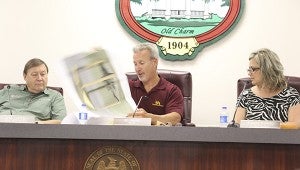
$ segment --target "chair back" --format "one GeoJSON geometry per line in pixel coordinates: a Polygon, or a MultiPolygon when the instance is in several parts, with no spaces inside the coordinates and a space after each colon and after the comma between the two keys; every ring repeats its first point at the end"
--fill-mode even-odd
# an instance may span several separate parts
{"type": "MultiPolygon", "coordinates": [[[[63,95],[63,88],[62,87],[58,87],[48,86],[46,87],[57,91],[62,94],[60,95],[63,95]]],[[[5,85],[9,85],[6,83],[0,83],[0,90],[4,88],[5,85]]],[[[21,85],[20,83],[19,85],[21,85]]]]}
{"type": "MultiPolygon", "coordinates": [[[[178,86],[180,89],[182,93],[184,100],[184,105],[183,118],[181,122],[184,125],[191,123],[192,107],[192,76],[190,72],[184,71],[167,70],[161,69],[159,69],[157,70],[159,75],[167,80],[172,83],[178,86]]],[[[135,72],[127,72],[126,75],[128,80],[137,80],[138,78],[135,72]]]]}
{"type": "MultiPolygon", "coordinates": [[[[241,92],[242,92],[244,88],[245,89],[249,88],[253,86],[251,82],[250,78],[240,78],[237,82],[237,96],[239,96],[241,92]]],[[[288,84],[288,86],[290,86],[294,88],[299,92],[300,92],[300,77],[290,76],[285,76],[288,84]]]]}

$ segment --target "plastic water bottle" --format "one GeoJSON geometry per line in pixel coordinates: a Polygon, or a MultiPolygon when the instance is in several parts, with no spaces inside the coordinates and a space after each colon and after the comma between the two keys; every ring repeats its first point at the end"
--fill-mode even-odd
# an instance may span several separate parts
{"type": "Polygon", "coordinates": [[[228,111],[226,106],[224,106],[221,108],[220,119],[220,127],[227,127],[228,123],[228,111]]]}
{"type": "Polygon", "coordinates": [[[80,124],[86,124],[86,123],[88,119],[88,114],[87,107],[85,103],[84,102],[81,106],[81,108],[78,116],[80,124]]]}

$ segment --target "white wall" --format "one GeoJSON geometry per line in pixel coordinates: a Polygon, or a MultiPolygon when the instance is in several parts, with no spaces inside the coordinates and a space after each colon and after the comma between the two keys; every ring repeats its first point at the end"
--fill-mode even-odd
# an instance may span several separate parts
{"type": "MultiPolygon", "coordinates": [[[[32,57],[39,57],[46,61],[50,68],[49,85],[65,87],[57,68],[57,63],[65,57],[97,47],[105,48],[116,68],[118,73],[123,73],[127,71],[133,71],[132,58],[132,48],[138,41],[131,37],[120,25],[115,14],[115,0],[106,1],[98,0],[53,0],[49,1],[33,0],[0,0],[0,55],[2,60],[0,64],[1,71],[0,76],[2,82],[17,83],[23,82],[22,73],[24,64],[32,57]]],[[[218,116],[221,105],[228,105],[232,117],[236,100],[236,82],[238,78],[247,76],[248,56],[251,52],[259,48],[267,47],[278,53],[285,68],[286,75],[300,76],[298,53],[300,35],[299,8],[300,0],[247,0],[245,6],[244,13],[239,23],[231,33],[216,43],[206,48],[192,61],[166,61],[161,59],[159,68],[185,70],[190,71],[193,76],[193,112],[192,121],[200,126],[218,125],[218,116]]],[[[65,100],[69,113],[77,111],[77,107],[73,103],[66,86],[65,89],[65,100]]]]}

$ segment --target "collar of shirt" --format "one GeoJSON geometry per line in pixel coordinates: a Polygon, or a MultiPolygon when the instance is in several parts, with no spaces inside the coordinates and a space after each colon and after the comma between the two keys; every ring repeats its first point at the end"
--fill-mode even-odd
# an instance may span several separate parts
{"type": "MultiPolygon", "coordinates": [[[[24,84],[20,84],[22,85],[18,85],[20,90],[24,91],[28,91],[29,92],[26,85],[24,84]]],[[[41,92],[42,93],[49,95],[49,88],[48,90],[47,86],[45,90],[41,92]]],[[[40,94],[40,93],[39,93],[39,94],[40,94]]]]}
{"type": "MultiPolygon", "coordinates": [[[[165,89],[165,86],[164,85],[167,80],[160,76],[159,75],[160,79],[157,85],[153,87],[153,89],[157,89],[161,90],[165,89]]],[[[139,80],[138,79],[135,83],[134,81],[134,87],[139,88],[143,88],[144,89],[143,83],[139,80]]]]}

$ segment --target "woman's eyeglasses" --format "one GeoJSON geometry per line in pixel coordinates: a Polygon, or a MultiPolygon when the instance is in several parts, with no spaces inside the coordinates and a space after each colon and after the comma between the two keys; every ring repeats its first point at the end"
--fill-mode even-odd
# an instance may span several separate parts
{"type": "Polygon", "coordinates": [[[246,70],[250,73],[252,73],[260,69],[259,67],[250,67],[246,70]]]}

